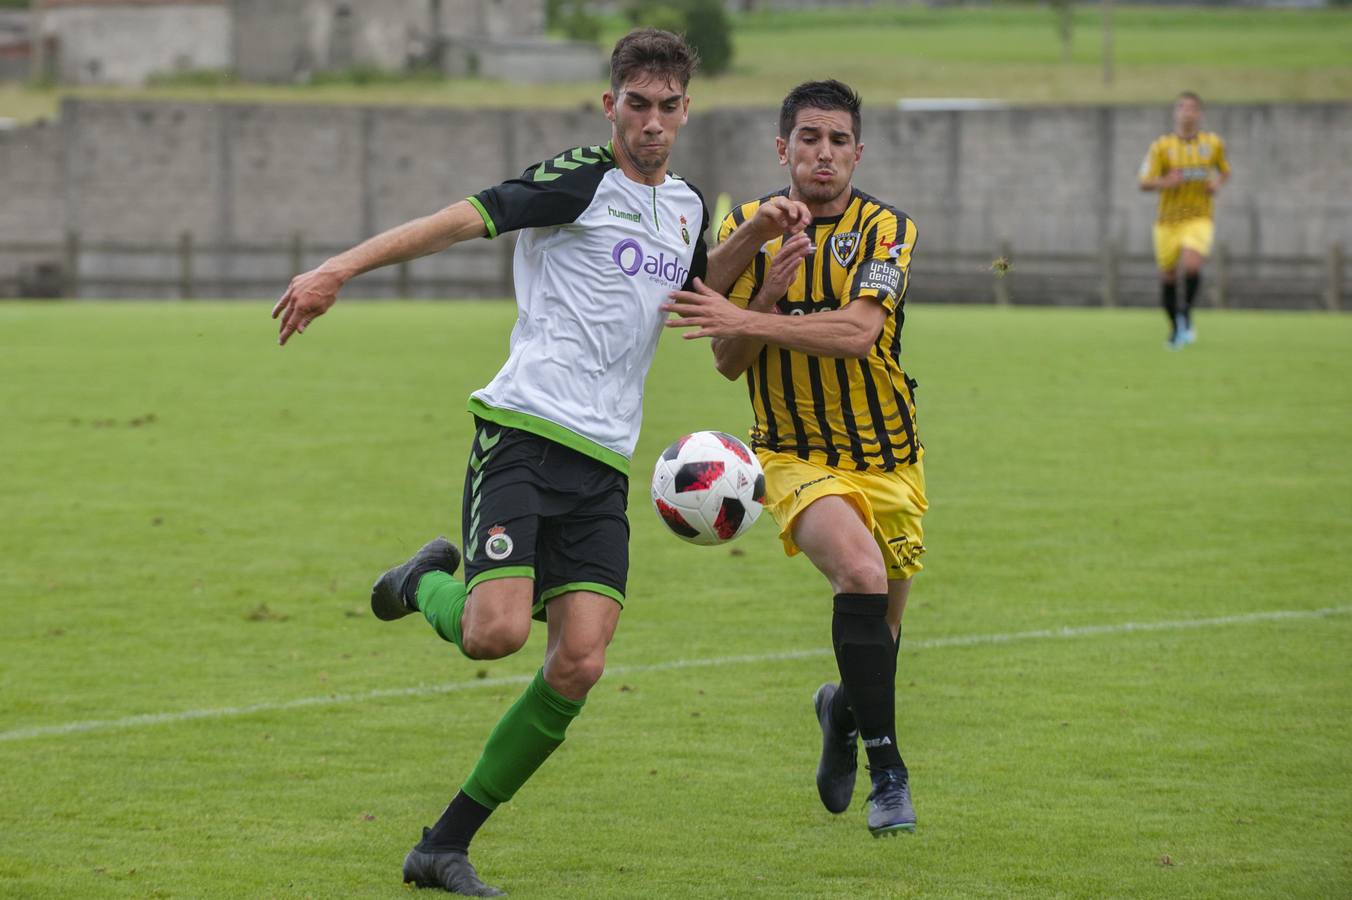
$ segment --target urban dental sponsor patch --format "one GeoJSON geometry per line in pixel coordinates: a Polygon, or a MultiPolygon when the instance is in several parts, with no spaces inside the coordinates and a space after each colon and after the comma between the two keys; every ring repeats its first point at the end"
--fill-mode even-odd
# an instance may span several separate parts
{"type": "Polygon", "coordinates": [[[881,260],[873,259],[868,261],[861,268],[855,284],[855,294],[874,290],[887,299],[896,297],[900,289],[903,271],[897,266],[881,260]]]}

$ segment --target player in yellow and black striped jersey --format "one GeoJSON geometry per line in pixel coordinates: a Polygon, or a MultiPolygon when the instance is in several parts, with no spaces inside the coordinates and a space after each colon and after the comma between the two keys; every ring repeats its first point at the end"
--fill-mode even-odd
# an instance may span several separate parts
{"type": "Polygon", "coordinates": [[[1161,275],[1161,299],[1172,328],[1168,346],[1176,350],[1195,341],[1191,312],[1200,286],[1201,267],[1211,250],[1214,235],[1213,212],[1215,192],[1229,179],[1230,169],[1222,139],[1214,133],[1199,131],[1203,112],[1201,99],[1192,92],[1183,92],[1176,100],[1173,113],[1176,130],[1157,139],[1150,147],[1140,168],[1139,183],[1142,190],[1160,192],[1156,223],[1152,234],[1156,258],[1161,275]],[[1182,305],[1177,300],[1177,270],[1181,261],[1184,271],[1185,291],[1182,305]]]}
{"type": "Polygon", "coordinates": [[[680,316],[667,324],[694,329],[686,337],[711,337],[718,370],[730,379],[745,377],[755,417],[753,444],[766,475],[765,496],[787,554],[806,553],[832,588],[832,641],[841,682],[822,684],[814,697],[814,711],[824,738],[816,779],[823,806],[837,814],[850,806],[857,770],[857,742],[862,740],[872,773],[866,825],[874,836],[915,829],[908,773],[897,747],[895,683],[901,619],[913,574],[921,569],[925,491],[922,448],[916,429],[914,384],[901,367],[903,306],[916,239],[916,224],[893,207],[853,187],[853,174],[862,154],[858,95],[837,80],[800,84],[783,101],[776,150],[791,182],[786,190],[737,206],[720,226],[720,246],[740,247],[730,264],[747,266],[726,298],[696,282],[696,290],[675,292],[666,309],[680,316]]]}
{"type": "MultiPolygon", "coordinates": [[[[916,430],[914,383],[906,376],[900,361],[904,295],[908,285],[910,260],[917,233],[914,222],[890,206],[854,188],[842,213],[814,219],[805,232],[815,252],[809,253],[784,294],[772,306],[778,314],[798,316],[834,310],[865,299],[879,302],[889,312],[871,351],[861,359],[826,358],[781,347],[763,346],[746,372],[748,390],[756,421],[752,434],[754,447],[792,454],[833,467],[888,470],[918,462],[922,451],[916,430]],[[871,286],[880,275],[885,284],[871,286]]],[[[744,309],[765,283],[767,269],[785,244],[783,235],[765,244],[727,296],[744,309]]],[[[719,240],[725,239],[771,197],[764,197],[739,206],[720,224],[719,240]]],[[[771,196],[788,196],[788,189],[771,196]]]]}

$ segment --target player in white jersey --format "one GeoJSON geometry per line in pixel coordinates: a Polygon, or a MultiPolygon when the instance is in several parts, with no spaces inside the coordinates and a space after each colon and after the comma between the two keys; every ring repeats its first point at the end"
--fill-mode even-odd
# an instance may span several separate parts
{"type": "Polygon", "coordinates": [[[642,388],[665,317],[661,309],[670,292],[702,282],[726,291],[738,273],[721,260],[741,257],[748,247],[807,224],[807,208],[786,200],[772,205],[711,254],[703,241],[709,218],[699,192],[665,168],[674,141],[688,114],[687,86],[697,61],[695,52],[674,34],[644,28],[627,35],[616,44],[603,108],[613,127],[610,144],[573,149],[441,211],[387,231],[295,278],[274,308],[283,345],[331,307],[342,285],[357,274],[445,249],[461,241],[522,229],[513,260],[518,312],[507,362],[493,380],[468,401],[477,426],[467,471],[462,516],[466,568],[463,581],[454,577],[462,554],[440,537],[379,578],[372,590],[372,611],[383,620],[421,612],[438,634],[473,659],[496,659],[518,651],[527,640],[532,616],[548,621],[544,666],[491,733],[479,761],[445,811],[404,859],[404,881],[472,896],[496,896],[502,892],[483,883],[468,860],[468,843],[498,805],[509,800],[558,745],[603,671],[605,653],[624,601],[628,562],[627,471],[641,423],[642,388]]]}

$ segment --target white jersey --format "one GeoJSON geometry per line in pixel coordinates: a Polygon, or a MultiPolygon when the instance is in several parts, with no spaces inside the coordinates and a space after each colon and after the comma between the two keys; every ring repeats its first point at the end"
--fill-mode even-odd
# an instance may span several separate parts
{"type": "Polygon", "coordinates": [[[469,409],[481,418],[540,434],[627,472],[641,426],[643,386],[667,315],[660,310],[670,293],[705,275],[707,213],[700,192],[670,172],[661,185],[651,186],[632,181],[616,166],[610,146],[577,148],[529,169],[521,176],[468,198],[483,217],[490,238],[510,230],[523,229],[514,252],[514,278],[519,314],[511,335],[509,358],[494,380],[470,397],[469,409]]]}

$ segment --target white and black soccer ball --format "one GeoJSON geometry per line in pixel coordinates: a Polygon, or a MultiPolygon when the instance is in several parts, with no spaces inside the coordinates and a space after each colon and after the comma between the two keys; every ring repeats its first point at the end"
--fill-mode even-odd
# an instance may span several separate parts
{"type": "Polygon", "coordinates": [[[765,490],[765,476],[757,458],[745,444],[731,435],[716,431],[701,431],[683,437],[671,444],[657,460],[651,484],[651,495],[654,506],[665,525],[676,535],[694,544],[713,545],[729,541],[748,531],[761,512],[765,490]]]}

